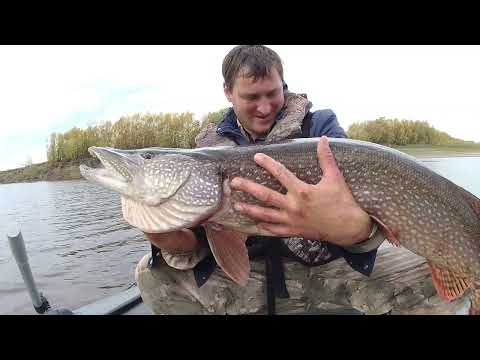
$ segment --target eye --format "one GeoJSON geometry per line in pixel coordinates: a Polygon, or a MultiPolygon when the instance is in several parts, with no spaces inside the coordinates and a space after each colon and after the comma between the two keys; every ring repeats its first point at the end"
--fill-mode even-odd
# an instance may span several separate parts
{"type": "Polygon", "coordinates": [[[272,91],[266,95],[268,96],[266,97],[272,98],[276,96],[277,96],[278,92],[278,90],[274,90],[272,91]]]}

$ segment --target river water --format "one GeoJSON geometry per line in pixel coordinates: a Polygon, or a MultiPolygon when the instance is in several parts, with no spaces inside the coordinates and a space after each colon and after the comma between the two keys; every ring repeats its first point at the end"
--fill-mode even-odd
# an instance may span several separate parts
{"type": "Polygon", "coordinates": [[[39,290],[43,292],[52,306],[75,308],[94,300],[127,288],[134,280],[133,274],[136,262],[150,249],[141,232],[127,224],[122,218],[119,195],[83,180],[70,181],[25,183],[0,185],[0,275],[0,314],[35,313],[25,288],[22,278],[11,253],[6,235],[9,226],[16,222],[21,229],[28,253],[31,268],[39,290]]]}
{"type": "MultiPolygon", "coordinates": [[[[113,192],[82,180],[71,181],[24,183],[0,185],[0,314],[35,314],[21,276],[10,250],[6,235],[10,226],[15,223],[20,227],[24,238],[33,275],[39,289],[47,298],[53,307],[64,307],[73,309],[108,295],[120,292],[134,282],[134,268],[141,257],[151,249],[141,232],[127,224],[122,217],[119,196],[113,192]]],[[[421,159],[427,166],[480,197],[480,157],[450,157],[446,158],[427,158],[421,159]]]]}

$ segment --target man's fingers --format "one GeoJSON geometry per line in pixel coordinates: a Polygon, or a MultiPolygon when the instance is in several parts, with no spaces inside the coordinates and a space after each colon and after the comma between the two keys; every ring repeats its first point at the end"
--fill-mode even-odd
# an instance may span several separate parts
{"type": "Polygon", "coordinates": [[[341,174],[336,162],[334,155],[329,147],[328,140],[326,136],[322,136],[317,146],[317,154],[319,165],[323,172],[324,176],[337,176],[341,174]]]}
{"type": "Polygon", "coordinates": [[[286,216],[282,212],[275,209],[261,207],[259,206],[242,203],[235,203],[234,208],[238,211],[257,221],[267,222],[272,223],[281,223],[286,220],[286,216]]]}
{"type": "Polygon", "coordinates": [[[282,184],[285,188],[289,190],[294,188],[299,182],[298,178],[283,165],[270,157],[266,155],[261,153],[257,153],[254,157],[255,162],[266,170],[282,184]]]}
{"type": "Polygon", "coordinates": [[[231,181],[230,185],[232,189],[237,190],[243,191],[248,193],[266,204],[271,205],[278,208],[284,208],[287,201],[284,195],[266,187],[249,180],[241,178],[235,178],[231,181]]]}

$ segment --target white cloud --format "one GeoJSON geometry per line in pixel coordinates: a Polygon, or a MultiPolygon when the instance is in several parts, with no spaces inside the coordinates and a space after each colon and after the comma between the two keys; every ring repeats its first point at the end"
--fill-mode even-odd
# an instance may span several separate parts
{"type": "MultiPolygon", "coordinates": [[[[2,102],[0,128],[0,144],[13,137],[22,137],[26,130],[37,131],[42,142],[49,132],[62,129],[75,119],[79,125],[105,120],[117,120],[120,116],[138,112],[170,112],[192,111],[199,117],[206,113],[229,105],[223,94],[222,87],[221,64],[224,56],[233,46],[0,46],[0,98],[2,102]]],[[[307,92],[315,108],[332,108],[337,114],[341,125],[346,129],[354,121],[371,120],[381,116],[430,121],[433,126],[454,136],[469,140],[480,141],[480,111],[477,98],[480,91],[480,46],[272,46],[283,59],[286,79],[291,91],[307,92]]],[[[24,159],[25,148],[10,148],[14,158],[24,159]]],[[[5,168],[7,160],[4,155],[0,160],[0,168],[5,168]]]]}

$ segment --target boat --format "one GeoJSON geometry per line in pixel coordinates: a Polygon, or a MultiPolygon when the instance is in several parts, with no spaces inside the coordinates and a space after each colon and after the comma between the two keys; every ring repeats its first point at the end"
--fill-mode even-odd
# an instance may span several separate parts
{"type": "MultiPolygon", "coordinates": [[[[354,315],[377,314],[387,315],[392,313],[401,314],[422,314],[426,313],[441,314],[466,314],[468,310],[468,298],[460,299],[450,304],[443,302],[432,302],[432,300],[439,297],[432,294],[422,298],[417,290],[425,288],[426,281],[429,277],[429,269],[424,259],[404,249],[390,247],[379,251],[376,268],[368,280],[352,270],[347,264],[331,262],[323,266],[321,271],[312,275],[334,280],[333,285],[339,281],[357,283],[364,282],[367,298],[374,298],[365,307],[365,312],[349,307],[337,307],[333,309],[319,309],[303,313],[295,313],[295,315],[354,315]],[[383,299],[380,306],[376,303],[379,299],[383,299]],[[400,302],[407,306],[397,306],[400,302]]],[[[46,298],[38,291],[30,268],[22,234],[18,228],[12,228],[7,235],[11,249],[37,314],[50,315],[154,315],[151,311],[143,302],[139,288],[135,282],[129,285],[125,290],[74,309],[58,308],[52,308],[46,298]]],[[[346,296],[341,291],[337,294],[337,286],[332,286],[331,290],[335,296],[346,296]]],[[[338,303],[344,303],[344,297],[338,303]]]]}
{"type": "Polygon", "coordinates": [[[32,274],[24,241],[21,231],[16,225],[11,225],[7,232],[7,236],[11,250],[21,274],[35,310],[38,314],[51,315],[152,315],[152,313],[143,303],[138,287],[136,283],[131,284],[127,289],[119,293],[101,299],[75,309],[57,308],[52,308],[47,299],[38,290],[32,274]]]}
{"type": "MultiPolygon", "coordinates": [[[[154,315],[144,304],[138,287],[134,281],[127,289],[120,292],[98,300],[75,309],[60,308],[52,308],[48,301],[41,292],[38,291],[29,263],[27,254],[22,234],[18,228],[14,227],[9,230],[7,235],[12,253],[15,259],[31,299],[34,308],[38,314],[47,315],[154,315]]],[[[358,315],[362,313],[354,309],[338,309],[334,311],[321,312],[325,314],[338,315],[358,315]]]]}

